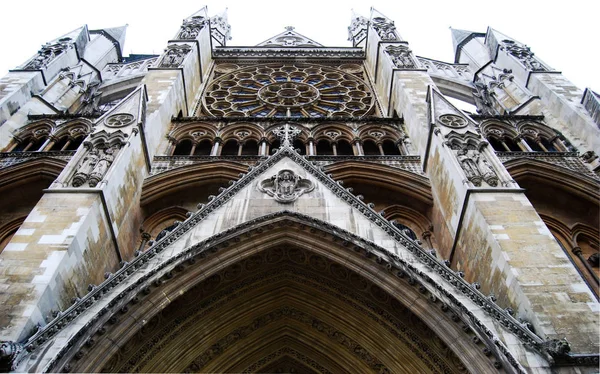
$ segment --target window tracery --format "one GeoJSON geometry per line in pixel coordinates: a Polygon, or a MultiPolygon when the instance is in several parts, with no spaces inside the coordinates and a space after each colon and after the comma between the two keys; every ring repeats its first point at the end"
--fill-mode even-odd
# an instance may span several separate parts
{"type": "Polygon", "coordinates": [[[91,132],[92,128],[89,123],[81,122],[70,122],[58,124],[47,122],[35,123],[26,126],[14,134],[12,143],[3,151],[8,152],[37,152],[60,151],[71,151],[75,150],[80,146],[87,135],[91,132]]]}
{"type": "Polygon", "coordinates": [[[540,123],[532,122],[523,122],[515,125],[503,122],[489,122],[481,125],[481,131],[492,147],[497,152],[568,152],[571,147],[569,142],[561,134],[550,128],[540,123]]]}
{"type": "Polygon", "coordinates": [[[373,113],[375,100],[368,84],[361,78],[362,68],[355,64],[345,64],[336,68],[322,65],[299,63],[271,64],[238,68],[235,64],[221,64],[215,69],[217,78],[213,82],[202,100],[202,106],[205,113],[218,117],[246,117],[250,116],[263,117],[330,117],[334,116],[351,117],[360,117],[373,113]]]}
{"type": "MultiPolygon", "coordinates": [[[[407,138],[404,132],[393,127],[383,127],[379,125],[369,124],[357,126],[334,122],[312,126],[299,126],[301,132],[294,140],[293,145],[302,155],[317,156],[362,156],[366,155],[381,156],[397,156],[411,154],[407,138]]],[[[167,137],[170,142],[165,154],[172,156],[267,156],[280,147],[279,140],[272,133],[269,127],[265,128],[253,123],[240,122],[227,126],[219,125],[215,126],[206,123],[186,124],[180,127],[176,127],[167,137]]]]}

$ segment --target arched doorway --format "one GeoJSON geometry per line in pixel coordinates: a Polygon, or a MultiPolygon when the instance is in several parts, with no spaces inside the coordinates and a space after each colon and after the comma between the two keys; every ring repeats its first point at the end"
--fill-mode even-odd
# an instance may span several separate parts
{"type": "Polygon", "coordinates": [[[305,219],[295,219],[286,213],[262,219],[219,236],[219,241],[208,246],[201,244],[195,247],[204,249],[196,255],[179,257],[172,264],[174,268],[142,288],[137,296],[124,305],[109,303],[110,313],[99,319],[107,322],[91,336],[80,336],[84,343],[64,356],[67,361],[51,369],[64,368],[71,371],[140,372],[260,372],[295,371],[301,373],[326,372],[378,372],[382,373],[447,372],[487,372],[494,370],[495,354],[485,353],[484,345],[472,328],[459,326],[460,319],[413,278],[373,257],[368,250],[350,243],[332,227],[317,228],[305,219]]]}

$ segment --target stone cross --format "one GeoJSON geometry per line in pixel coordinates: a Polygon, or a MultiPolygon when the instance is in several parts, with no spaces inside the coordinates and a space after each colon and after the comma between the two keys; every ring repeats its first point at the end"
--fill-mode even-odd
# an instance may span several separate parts
{"type": "Polygon", "coordinates": [[[272,131],[276,136],[280,138],[281,143],[283,147],[292,147],[292,141],[301,131],[295,127],[291,127],[289,124],[285,124],[285,125],[280,127],[273,130],[272,131]]]}

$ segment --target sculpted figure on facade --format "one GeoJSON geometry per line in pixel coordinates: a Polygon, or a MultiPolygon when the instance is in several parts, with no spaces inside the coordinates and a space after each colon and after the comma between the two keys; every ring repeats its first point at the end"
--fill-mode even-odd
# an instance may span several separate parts
{"type": "Polygon", "coordinates": [[[206,19],[201,16],[195,16],[188,20],[185,20],[181,27],[181,29],[177,39],[195,39],[206,23],[206,19]]]}
{"type": "Polygon", "coordinates": [[[91,149],[84,157],[80,163],[74,176],[71,184],[75,187],[79,187],[85,183],[88,179],[91,172],[95,166],[98,161],[98,149],[91,149]]]}
{"type": "Polygon", "coordinates": [[[162,60],[158,67],[163,68],[176,68],[180,66],[183,62],[185,58],[189,53],[191,51],[191,47],[186,44],[177,45],[179,44],[173,44],[168,46],[165,55],[162,60]]]}
{"type": "Polygon", "coordinates": [[[534,54],[529,47],[520,44],[514,41],[506,39],[502,41],[502,45],[505,50],[510,54],[515,57],[528,69],[534,71],[548,71],[534,56],[534,54]]]}
{"type": "Polygon", "coordinates": [[[478,187],[484,182],[493,187],[497,186],[499,180],[496,173],[490,163],[482,152],[471,145],[460,146],[456,144],[451,145],[451,147],[456,153],[457,159],[469,182],[478,187]]]}
{"type": "Polygon", "coordinates": [[[388,53],[395,67],[402,69],[407,69],[416,68],[416,64],[411,55],[411,50],[407,46],[401,45],[392,45],[385,48],[386,53],[388,53]]]}
{"type": "Polygon", "coordinates": [[[99,156],[98,161],[90,174],[89,181],[89,186],[94,187],[100,182],[108,170],[110,166],[114,160],[114,150],[110,147],[102,150],[99,156]]]}
{"type": "Polygon", "coordinates": [[[280,171],[275,175],[268,179],[262,181],[259,185],[259,190],[273,197],[277,201],[281,203],[291,203],[298,199],[302,194],[310,192],[314,189],[314,183],[297,175],[291,170],[285,169],[280,171]]]}
{"type": "Polygon", "coordinates": [[[73,178],[71,183],[73,187],[79,187],[87,182],[90,188],[96,187],[99,182],[101,181],[113,162],[115,157],[115,149],[111,147],[106,148],[92,148],[82,159],[73,178]]]}

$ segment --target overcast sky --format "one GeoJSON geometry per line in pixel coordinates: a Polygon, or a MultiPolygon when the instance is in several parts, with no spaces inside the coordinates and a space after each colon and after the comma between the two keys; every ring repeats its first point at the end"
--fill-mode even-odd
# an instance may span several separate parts
{"type": "Polygon", "coordinates": [[[449,27],[484,32],[490,26],[529,46],[539,58],[555,69],[560,71],[580,88],[590,87],[600,93],[600,75],[595,68],[600,60],[600,50],[597,40],[597,25],[600,12],[600,0],[558,2],[518,0],[490,1],[391,1],[375,0],[371,2],[354,0],[346,1],[316,0],[284,1],[248,1],[230,0],[198,2],[178,0],[160,1],[146,1],[104,0],[95,3],[71,0],[51,1],[0,1],[0,9],[3,15],[0,25],[0,74],[5,75],[7,71],[23,63],[37,51],[42,44],[85,24],[91,29],[128,25],[125,53],[161,53],[168,40],[176,34],[183,19],[208,4],[209,15],[220,13],[227,7],[233,38],[228,45],[254,45],[282,31],[285,26],[292,25],[299,32],[327,46],[349,46],[347,31],[351,16],[351,10],[368,17],[371,5],[394,21],[399,32],[417,55],[449,62],[454,61],[449,27]]]}

